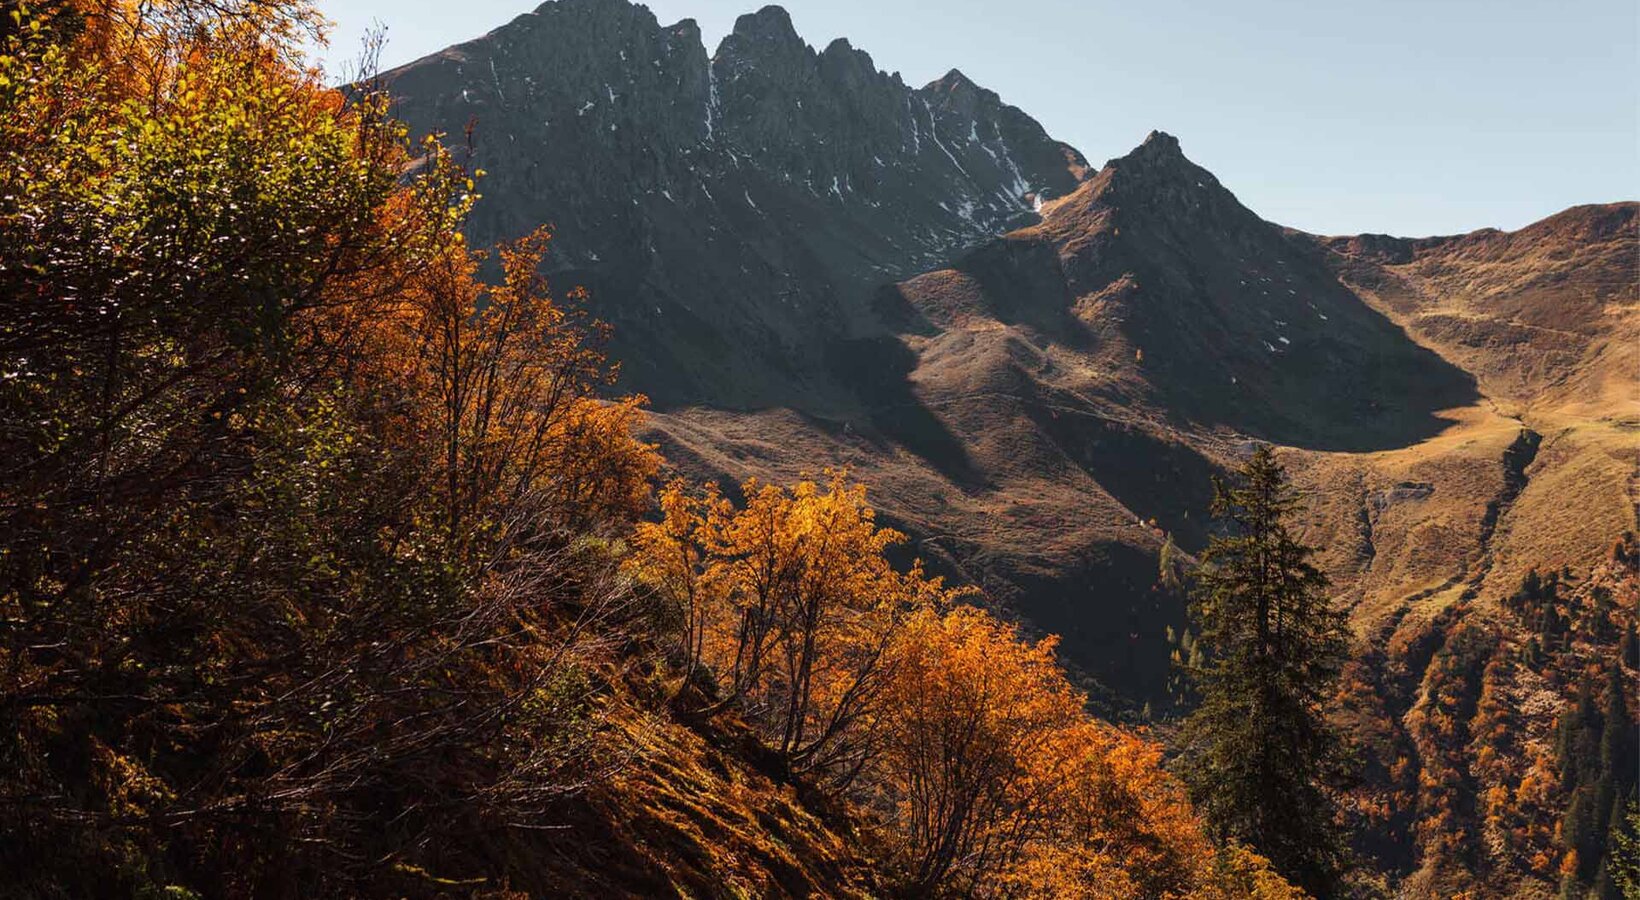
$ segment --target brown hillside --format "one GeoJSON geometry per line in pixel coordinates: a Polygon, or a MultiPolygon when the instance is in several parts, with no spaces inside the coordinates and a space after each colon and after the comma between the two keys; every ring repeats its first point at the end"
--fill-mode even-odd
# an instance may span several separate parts
{"type": "MultiPolygon", "coordinates": [[[[1494,496],[1478,482],[1453,481],[1482,515],[1469,514],[1474,540],[1462,574],[1456,556],[1442,562],[1443,578],[1460,578],[1488,597],[1513,588],[1529,566],[1591,565],[1611,540],[1634,524],[1632,477],[1640,408],[1634,373],[1640,370],[1640,297],[1634,277],[1636,204],[1577,207],[1511,234],[1489,230],[1459,237],[1407,241],[1372,236],[1325,240],[1341,281],[1423,343],[1473,373],[1486,399],[1448,438],[1371,462],[1386,474],[1399,470],[1412,481],[1414,468],[1439,466],[1486,446],[1488,457],[1512,445],[1523,430],[1539,436],[1537,446],[1512,460],[1521,467],[1512,484],[1494,479],[1494,496]]],[[[1415,563],[1403,573],[1410,584],[1424,576],[1415,563]]]]}

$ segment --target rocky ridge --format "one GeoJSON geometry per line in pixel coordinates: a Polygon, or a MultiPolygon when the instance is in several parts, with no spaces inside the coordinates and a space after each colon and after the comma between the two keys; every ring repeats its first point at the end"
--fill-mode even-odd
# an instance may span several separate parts
{"type": "Polygon", "coordinates": [[[412,132],[441,131],[459,141],[471,124],[471,164],[488,171],[469,233],[479,245],[518,236],[544,222],[557,227],[552,266],[561,283],[585,285],[598,299],[597,314],[614,324],[627,382],[663,405],[703,403],[740,408],[799,405],[834,412],[856,405],[850,391],[829,375],[853,338],[878,332],[870,302],[873,288],[935,266],[968,246],[1032,219],[1037,203],[1072,191],[1087,170],[1080,155],[956,70],[920,89],[877,69],[870,56],[840,38],[817,52],[797,35],[785,10],[772,6],[742,17],[710,58],[692,19],[663,27],[647,8],[620,0],[554,0],[486,35],[383,75],[412,132]]]}

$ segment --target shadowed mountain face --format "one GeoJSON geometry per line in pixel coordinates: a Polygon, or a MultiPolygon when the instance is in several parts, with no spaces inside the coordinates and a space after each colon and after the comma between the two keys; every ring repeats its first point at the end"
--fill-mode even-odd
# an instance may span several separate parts
{"type": "Polygon", "coordinates": [[[850,385],[830,375],[837,341],[876,331],[868,301],[874,288],[935,266],[957,251],[1030,219],[1037,198],[1062,196],[1074,189],[1087,167],[1076,151],[1049,138],[1033,120],[956,72],[917,90],[876,69],[869,56],[840,39],[818,53],[797,36],[785,11],[773,6],[741,18],[710,59],[692,19],[663,27],[646,8],[619,0],[552,1],[485,36],[385,74],[403,119],[417,132],[437,130],[459,138],[471,122],[473,164],[488,171],[470,231],[480,245],[520,235],[545,222],[557,226],[552,264],[561,282],[585,285],[597,299],[597,313],[613,324],[627,383],[665,406],[702,402],[739,408],[792,405],[835,412],[856,406],[850,385]]]}
{"type": "Polygon", "coordinates": [[[1478,400],[1474,378],[1411,340],[1404,331],[1339,282],[1317,242],[1262,221],[1182,153],[1176,139],[1157,132],[1069,195],[1044,205],[1041,221],[1000,237],[885,292],[879,303],[915,359],[907,377],[914,395],[955,442],[917,441],[884,424],[879,428],[965,494],[968,510],[935,513],[934,531],[965,540],[943,542],[966,574],[1043,629],[1064,635],[1066,655],[1124,693],[1161,703],[1167,668],[1166,628],[1182,626],[1180,598],[1155,589],[1157,552],[1167,533],[1192,551],[1205,542],[1212,475],[1233,465],[1254,438],[1313,452],[1373,452],[1414,445],[1452,425],[1445,412],[1478,400]]]}

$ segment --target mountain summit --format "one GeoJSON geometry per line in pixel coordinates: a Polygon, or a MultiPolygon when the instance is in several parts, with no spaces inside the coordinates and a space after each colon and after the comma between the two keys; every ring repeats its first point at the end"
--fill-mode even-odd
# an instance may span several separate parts
{"type": "Polygon", "coordinates": [[[879,331],[868,303],[875,287],[939,265],[973,244],[1033,219],[1036,202],[1072,192],[1087,170],[1085,161],[1024,114],[956,73],[918,90],[877,69],[868,54],[839,39],[818,53],[798,37],[785,10],[772,6],[741,17],[710,58],[692,20],[662,27],[647,8],[620,0],[555,0],[484,36],[385,74],[401,115],[413,130],[460,135],[472,123],[474,163],[490,172],[469,230],[479,245],[516,236],[545,221],[559,228],[551,265],[562,282],[585,284],[598,299],[598,314],[613,324],[626,381],[663,405],[794,406],[837,412],[859,404],[824,371],[839,341],[879,331]]]}
{"type": "MultiPolygon", "coordinates": [[[[1054,265],[1079,322],[1107,348],[1120,344],[1122,358],[1110,360],[1111,371],[1123,371],[1144,388],[1129,399],[1154,405],[1201,425],[1224,426],[1279,443],[1318,449],[1359,450],[1399,446],[1443,428],[1433,411],[1474,402],[1473,379],[1408,339],[1400,329],[1341,285],[1314,243],[1258,218],[1209,172],[1188,159],[1173,136],[1153,131],[1139,147],[1105,165],[1098,175],[1046,210],[1044,222],[1004,239],[1015,244],[1053,246],[1054,265]]],[[[990,276],[1000,291],[1034,279],[990,276]]]]}

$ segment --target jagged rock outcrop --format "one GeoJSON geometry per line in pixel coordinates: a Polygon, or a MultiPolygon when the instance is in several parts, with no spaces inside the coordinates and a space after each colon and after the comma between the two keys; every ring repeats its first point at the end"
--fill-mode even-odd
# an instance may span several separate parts
{"type": "Polygon", "coordinates": [[[585,285],[597,299],[595,312],[613,325],[627,383],[665,406],[698,402],[740,408],[791,406],[834,412],[859,406],[850,385],[830,374],[848,340],[880,331],[869,303],[874,288],[940,264],[964,248],[1031,219],[1037,201],[1072,191],[1087,168],[1076,151],[1048,137],[1037,123],[956,72],[918,90],[878,70],[868,54],[839,39],[818,53],[798,36],[778,6],[741,17],[710,59],[692,19],[663,27],[646,8],[620,0],[554,0],[485,36],[385,74],[401,116],[415,132],[441,130],[457,141],[471,123],[473,164],[488,171],[469,233],[479,245],[517,236],[544,222],[558,226],[552,265],[560,283],[585,285]]]}

